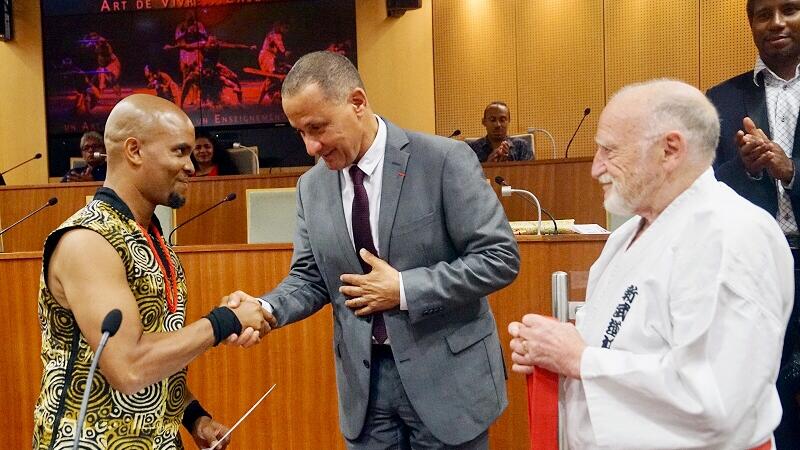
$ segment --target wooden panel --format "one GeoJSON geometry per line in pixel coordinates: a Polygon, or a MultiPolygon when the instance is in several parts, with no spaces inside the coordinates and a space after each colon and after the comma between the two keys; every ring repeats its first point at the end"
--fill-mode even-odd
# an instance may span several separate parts
{"type": "MultiPolygon", "coordinates": [[[[333,365],[331,311],[327,307],[311,318],[273,333],[258,346],[250,349],[220,347],[210,351],[191,364],[189,379],[190,388],[218,420],[231,424],[273,383],[279,385],[271,396],[235,433],[235,448],[338,449],[344,448],[338,425],[337,399],[333,365]]],[[[41,261],[39,253],[0,254],[0,298],[7,299],[0,335],[7,348],[0,358],[0,410],[8,430],[6,448],[26,448],[30,446],[33,406],[38,395],[41,374],[39,329],[35,310],[41,261]]],[[[196,320],[219,302],[221,297],[238,288],[257,295],[272,288],[284,277],[290,262],[291,247],[287,245],[191,246],[177,249],[187,272],[189,291],[188,322],[196,320]]],[[[520,242],[522,267],[516,282],[490,297],[504,348],[508,344],[507,324],[529,312],[550,313],[550,273],[556,270],[564,270],[572,274],[571,298],[579,299],[585,296],[585,272],[601,250],[604,238],[561,237],[523,238],[520,242]]],[[[490,431],[492,449],[527,450],[527,409],[524,378],[509,371],[509,407],[490,431]]],[[[511,364],[505,352],[507,368],[511,364]]]]}
{"type": "MultiPolygon", "coordinates": [[[[175,242],[186,245],[201,244],[245,243],[247,239],[245,193],[247,188],[294,187],[302,171],[286,173],[191,179],[186,206],[177,210],[177,223],[181,223],[224,198],[230,192],[236,193],[237,199],[221,206],[175,232],[175,242]]],[[[44,239],[55,228],[76,211],[86,205],[86,196],[92,196],[101,183],[70,183],[29,186],[9,186],[0,188],[0,223],[10,224],[44,204],[53,196],[59,199],[58,204],[43,211],[3,235],[3,243],[7,252],[33,251],[41,250],[44,239]]]]}
{"type": "Polygon", "coordinates": [[[86,196],[92,196],[101,183],[70,183],[47,185],[25,186],[8,186],[0,188],[0,222],[8,226],[43,205],[52,197],[58,197],[58,203],[41,211],[27,220],[3,235],[4,251],[9,252],[32,251],[41,250],[44,240],[48,234],[76,211],[86,205],[86,196]]]}
{"type": "Polygon", "coordinates": [[[696,86],[699,82],[698,56],[699,52],[699,17],[697,0],[668,0],[653,2],[645,2],[638,0],[621,0],[605,3],[606,77],[606,92],[609,97],[622,87],[633,82],[665,77],[679,79],[696,86]]]}
{"type": "MultiPolygon", "coordinates": [[[[237,193],[237,199],[222,205],[179,229],[174,236],[174,243],[182,245],[228,244],[242,244],[247,242],[246,189],[294,187],[301,173],[241,176],[195,179],[191,181],[185,206],[177,210],[177,223],[181,223],[223,199],[229,192],[237,193]]],[[[540,199],[542,205],[560,218],[575,218],[580,223],[594,223],[605,224],[605,213],[602,207],[602,191],[590,176],[591,161],[587,158],[567,161],[557,160],[485,165],[487,177],[504,176],[515,186],[533,191],[540,199]]],[[[0,223],[9,224],[42,205],[53,195],[59,198],[58,204],[40,213],[3,236],[6,252],[39,251],[48,233],[86,203],[86,196],[94,193],[100,183],[66,183],[23,187],[17,186],[0,188],[0,223]]],[[[511,221],[533,217],[533,209],[520,199],[501,199],[511,221]]]]}
{"type": "Polygon", "coordinates": [[[508,128],[509,134],[517,134],[520,130],[518,118],[517,95],[517,65],[515,47],[515,1],[505,0],[470,1],[456,0],[438,0],[433,2],[434,77],[436,124],[436,133],[447,136],[455,129],[460,129],[465,137],[476,137],[485,135],[487,130],[480,124],[485,106],[492,101],[505,101],[511,110],[511,120],[508,128]]]}
{"type": "MultiPolygon", "coordinates": [[[[557,147],[556,159],[563,157],[565,147],[588,106],[592,111],[583,124],[569,151],[570,156],[593,156],[595,148],[594,137],[598,116],[605,102],[604,92],[603,53],[603,2],[599,0],[566,0],[555,2],[548,0],[517,1],[517,45],[519,109],[518,107],[519,128],[537,127],[546,129],[554,136],[557,147]],[[568,24],[569,32],[565,32],[565,24],[568,24]]],[[[537,159],[553,158],[551,142],[543,133],[536,133],[537,159]]]]}
{"type": "MultiPolygon", "coordinates": [[[[499,175],[515,188],[528,190],[536,195],[542,206],[559,219],[575,219],[577,223],[595,223],[606,226],[606,213],[603,207],[604,194],[599,184],[592,179],[591,174],[592,160],[587,157],[566,160],[484,164],[484,173],[491,181],[496,193],[500,195],[499,188],[493,180],[499,175]]],[[[536,215],[536,208],[522,197],[500,197],[509,220],[532,220],[536,215]]]]}
{"type": "Polygon", "coordinates": [[[757,55],[757,51],[753,43],[752,37],[746,12],[745,2],[741,0],[705,0],[700,2],[699,16],[700,20],[700,81],[699,88],[704,91],[720,82],[739,74],[752,69],[757,55]]]}
{"type": "Polygon", "coordinates": [[[223,204],[175,232],[174,243],[182,245],[223,244],[247,243],[246,189],[253,188],[295,187],[299,174],[279,174],[267,176],[240,176],[200,179],[193,179],[189,191],[186,204],[177,211],[177,223],[180,224],[221,200],[229,193],[235,193],[237,197],[234,201],[223,204]]]}

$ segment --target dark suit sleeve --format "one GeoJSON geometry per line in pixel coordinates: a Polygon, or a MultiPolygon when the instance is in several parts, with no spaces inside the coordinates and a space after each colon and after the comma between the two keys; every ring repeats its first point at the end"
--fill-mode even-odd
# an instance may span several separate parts
{"type": "Polygon", "coordinates": [[[486,181],[476,157],[460,142],[449,149],[444,162],[441,177],[443,219],[451,242],[458,256],[450,261],[441,261],[429,267],[415,268],[402,272],[404,287],[410,320],[414,322],[421,320],[427,311],[438,311],[437,314],[447,314],[452,310],[462,308],[464,303],[474,302],[510,284],[515,278],[519,269],[519,253],[517,244],[503,210],[494,192],[486,181]]]}
{"type": "Polygon", "coordinates": [[[297,189],[297,215],[296,230],[294,240],[294,250],[289,273],[274,290],[261,297],[274,307],[274,313],[280,327],[281,326],[304,319],[317,311],[330,301],[323,278],[317,265],[311,247],[308,236],[302,199],[301,178],[298,182],[297,189]]]}

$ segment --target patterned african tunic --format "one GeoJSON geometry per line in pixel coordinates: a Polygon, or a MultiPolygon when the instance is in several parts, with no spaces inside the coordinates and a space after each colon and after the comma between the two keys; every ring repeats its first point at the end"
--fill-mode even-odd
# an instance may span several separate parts
{"type": "MultiPolygon", "coordinates": [[[[87,228],[100,234],[116,249],[124,265],[131,291],[136,299],[144,332],[151,333],[175,331],[184,325],[186,289],[183,268],[170,247],[168,255],[162,255],[161,247],[151,231],[151,237],[158,254],[154,253],[126,204],[109,188],[100,188],[92,201],[57,228],[45,241],[38,307],[38,313],[42,335],[41,359],[44,367],[40,394],[34,410],[33,450],[71,448],[84,389],[93,356],[93,352],[79,329],[72,313],[58,304],[46,285],[48,262],[59,239],[66,231],[77,228],[87,228]],[[170,258],[178,278],[178,304],[176,313],[170,313],[166,305],[166,284],[156,258],[161,258],[165,270],[169,270],[165,258],[170,258]]],[[[129,396],[113,389],[99,367],[94,377],[81,439],[80,449],[183,449],[179,432],[186,401],[186,368],[129,396]]],[[[152,222],[159,229],[158,221],[153,215],[152,222]]]]}

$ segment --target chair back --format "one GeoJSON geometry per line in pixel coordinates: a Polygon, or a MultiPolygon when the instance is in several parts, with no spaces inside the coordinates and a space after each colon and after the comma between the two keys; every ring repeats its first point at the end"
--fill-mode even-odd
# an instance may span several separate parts
{"type": "Polygon", "coordinates": [[[269,188],[265,189],[246,189],[247,211],[247,243],[292,243],[296,226],[296,188],[269,188]]]}
{"type": "Polygon", "coordinates": [[[80,168],[81,167],[85,167],[87,163],[86,162],[84,158],[80,157],[70,157],[69,160],[70,165],[70,169],[80,168]]]}
{"type": "Polygon", "coordinates": [[[529,145],[531,149],[532,153],[531,160],[535,160],[536,158],[535,141],[532,134],[524,133],[525,134],[520,134],[509,136],[511,139],[515,138],[525,140],[529,145]]]}
{"type": "Polygon", "coordinates": [[[258,151],[257,147],[240,147],[236,148],[227,149],[234,163],[237,167],[239,174],[259,174],[259,166],[258,151]]]}

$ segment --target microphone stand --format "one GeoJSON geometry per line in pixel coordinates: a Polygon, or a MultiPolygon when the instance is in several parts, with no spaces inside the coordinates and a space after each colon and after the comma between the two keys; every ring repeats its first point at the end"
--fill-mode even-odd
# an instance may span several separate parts
{"type": "Polygon", "coordinates": [[[235,193],[230,193],[224,198],[220,201],[214,204],[188,220],[180,224],[173,229],[168,236],[167,240],[170,245],[174,245],[172,238],[175,232],[181,227],[203,215],[212,209],[226,202],[231,201],[236,199],[235,193]]]}
{"type": "Polygon", "coordinates": [[[543,128],[530,127],[526,130],[529,134],[533,134],[536,132],[541,132],[545,134],[549,139],[551,143],[553,159],[556,159],[557,155],[556,156],[557,151],[555,142],[554,138],[550,132],[543,128]]]}
{"type": "Polygon", "coordinates": [[[509,197],[513,194],[519,195],[527,199],[535,204],[537,208],[538,220],[537,231],[537,235],[541,235],[542,213],[542,209],[540,203],[538,199],[535,195],[528,191],[524,190],[514,189],[510,186],[505,185],[501,187],[501,194],[505,197],[509,197]]]}
{"type": "Polygon", "coordinates": [[[0,172],[0,176],[1,176],[33,160],[42,158],[41,157],[41,153],[37,153],[35,156],[16,165],[2,172],[0,172]]]}
{"type": "Polygon", "coordinates": [[[48,202],[40,207],[29,213],[20,219],[4,229],[0,230],[0,236],[2,235],[20,223],[42,210],[55,204],[55,202],[51,203],[49,200],[48,202]]]}
{"type": "Polygon", "coordinates": [[[89,398],[91,390],[91,384],[102,352],[107,343],[108,339],[116,333],[121,323],[122,315],[119,309],[114,309],[105,316],[102,325],[102,329],[103,333],[99,344],[93,358],[87,378],[75,431],[75,438],[73,443],[72,450],[77,450],[80,442],[83,425],[87,411],[89,398]]]}

